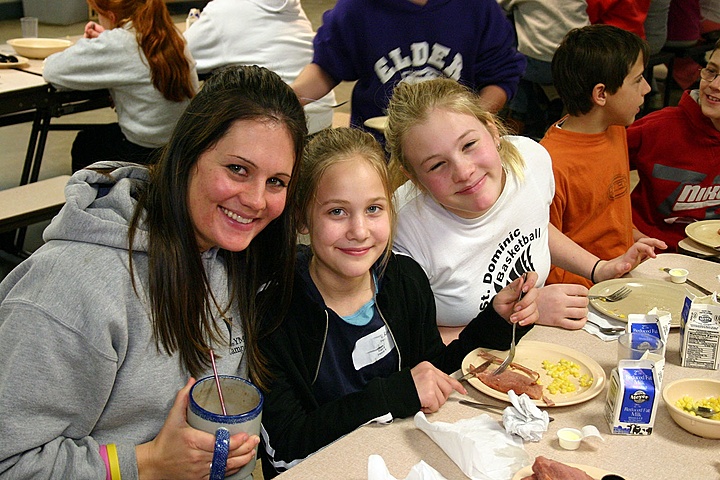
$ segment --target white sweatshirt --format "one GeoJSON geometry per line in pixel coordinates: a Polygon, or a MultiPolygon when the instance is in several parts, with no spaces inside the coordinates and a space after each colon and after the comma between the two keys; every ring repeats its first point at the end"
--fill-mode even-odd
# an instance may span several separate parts
{"type": "MultiPolygon", "coordinates": [[[[312,61],[314,32],[311,24],[302,8],[299,0],[214,0],[209,2],[203,10],[199,19],[184,33],[190,51],[197,64],[198,73],[206,73],[224,65],[256,65],[265,67],[275,72],[288,84],[293,82],[304,67],[312,61]]],[[[333,91],[318,101],[309,103],[305,108],[308,119],[308,132],[313,133],[332,125],[332,106],[336,103],[333,91]]]]}

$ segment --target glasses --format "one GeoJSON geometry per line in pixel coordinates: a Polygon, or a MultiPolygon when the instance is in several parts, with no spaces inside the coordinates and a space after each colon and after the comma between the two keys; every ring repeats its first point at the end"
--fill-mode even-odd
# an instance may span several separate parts
{"type": "Polygon", "coordinates": [[[706,67],[707,68],[703,68],[699,69],[701,79],[708,82],[713,82],[720,74],[720,72],[717,71],[706,67]]]}

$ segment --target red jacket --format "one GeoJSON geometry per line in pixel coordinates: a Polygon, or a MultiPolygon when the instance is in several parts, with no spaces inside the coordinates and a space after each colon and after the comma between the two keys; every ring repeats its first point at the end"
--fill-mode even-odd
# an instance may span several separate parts
{"type": "Polygon", "coordinates": [[[644,25],[650,4],[650,0],[587,0],[587,12],[591,24],[606,24],[618,27],[636,34],[642,38],[646,38],[645,34],[644,25]]]}
{"type": "Polygon", "coordinates": [[[697,219],[720,219],[720,133],[703,113],[697,101],[686,90],[677,107],[668,107],[645,116],[630,126],[627,131],[630,166],[638,169],[639,183],[631,195],[634,225],[644,234],[664,240],[672,251],[680,240],[686,237],[684,229],[687,224],[677,223],[669,224],[663,220],[672,217],[689,217],[697,219]]]}

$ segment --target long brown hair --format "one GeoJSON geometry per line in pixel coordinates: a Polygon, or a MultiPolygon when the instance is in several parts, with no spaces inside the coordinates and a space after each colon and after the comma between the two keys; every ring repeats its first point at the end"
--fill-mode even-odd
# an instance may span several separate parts
{"type": "Polygon", "coordinates": [[[139,45],[149,64],[153,85],[168,101],[181,101],[194,96],[195,92],[192,81],[189,60],[185,53],[185,41],[175,27],[171,17],[163,0],[88,0],[89,5],[99,13],[105,15],[112,12],[119,27],[131,21],[139,45]]]}
{"type": "MultiPolygon", "coordinates": [[[[130,248],[142,221],[148,233],[149,299],[155,339],[159,347],[171,354],[177,351],[183,364],[190,374],[197,375],[210,365],[209,345],[220,337],[220,330],[211,315],[214,306],[225,312],[229,306],[216,305],[202,263],[188,207],[188,189],[190,174],[201,154],[214,146],[238,120],[271,120],[286,125],[295,146],[295,161],[287,195],[288,204],[295,195],[297,171],[307,132],[304,112],[293,90],[272,71],[256,66],[222,68],[210,77],[179,119],[170,140],[157,164],[151,167],[150,182],[140,198],[130,227],[129,240],[130,248]]],[[[237,252],[222,250],[217,253],[225,259],[232,302],[237,302],[244,333],[250,377],[259,387],[265,386],[268,376],[266,365],[258,347],[259,340],[276,328],[288,303],[293,278],[296,238],[295,217],[287,206],[283,213],[254,238],[245,250],[237,252]],[[268,291],[268,295],[256,296],[261,289],[268,291]]]]}

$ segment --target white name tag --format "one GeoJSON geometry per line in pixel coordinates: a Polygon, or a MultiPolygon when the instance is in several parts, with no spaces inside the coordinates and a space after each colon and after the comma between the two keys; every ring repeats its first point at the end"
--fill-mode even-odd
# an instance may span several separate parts
{"type": "Polygon", "coordinates": [[[372,333],[367,335],[356,342],[352,355],[353,363],[356,371],[366,366],[374,363],[381,359],[391,352],[395,347],[394,343],[391,336],[388,331],[386,326],[384,326],[372,333]]]}

